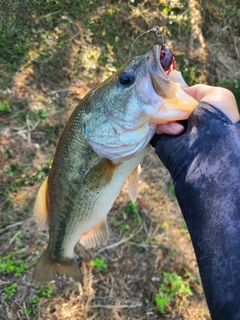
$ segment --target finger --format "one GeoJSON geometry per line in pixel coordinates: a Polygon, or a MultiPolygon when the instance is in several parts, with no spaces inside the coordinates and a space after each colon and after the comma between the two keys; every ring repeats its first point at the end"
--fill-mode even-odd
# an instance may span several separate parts
{"type": "Polygon", "coordinates": [[[199,102],[209,93],[215,88],[207,85],[199,84],[191,87],[183,88],[183,89],[187,94],[191,96],[196,100],[199,102]]]}
{"type": "Polygon", "coordinates": [[[171,135],[176,135],[181,134],[184,130],[184,126],[177,122],[169,122],[165,124],[161,124],[157,125],[156,133],[163,133],[171,135]]]}
{"type": "Polygon", "coordinates": [[[192,87],[184,88],[183,90],[188,94],[197,100],[198,102],[203,101],[208,103],[214,106],[220,110],[233,122],[235,122],[239,120],[239,114],[236,102],[236,100],[233,94],[230,90],[220,87],[213,87],[205,85],[199,84],[201,85],[196,85],[192,87]]]}
{"type": "Polygon", "coordinates": [[[214,92],[209,92],[202,100],[216,107],[220,110],[233,122],[237,122],[239,119],[239,112],[237,107],[236,100],[233,94],[230,90],[223,88],[215,88],[214,92]]]}

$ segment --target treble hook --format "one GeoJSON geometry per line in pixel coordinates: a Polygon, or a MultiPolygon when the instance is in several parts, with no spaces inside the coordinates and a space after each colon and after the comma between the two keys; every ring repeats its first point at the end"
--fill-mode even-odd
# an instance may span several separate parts
{"type": "Polygon", "coordinates": [[[162,45],[164,44],[164,40],[163,36],[159,33],[159,27],[158,26],[151,29],[144,32],[137,36],[131,45],[129,52],[129,61],[131,57],[131,51],[134,44],[137,40],[138,38],[147,33],[149,33],[153,31],[155,31],[156,38],[157,37],[159,38],[160,37],[162,41],[162,45]]]}

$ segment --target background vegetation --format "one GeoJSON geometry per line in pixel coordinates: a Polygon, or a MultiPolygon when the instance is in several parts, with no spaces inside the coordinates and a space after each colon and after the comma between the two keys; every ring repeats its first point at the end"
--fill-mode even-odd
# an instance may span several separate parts
{"type": "MultiPolygon", "coordinates": [[[[84,276],[84,288],[64,277],[43,286],[34,285],[31,277],[33,269],[47,242],[48,236],[46,232],[38,232],[32,217],[32,209],[37,190],[47,174],[58,136],[73,109],[89,90],[101,82],[127,60],[131,43],[141,33],[158,24],[167,44],[173,49],[179,67],[189,85],[200,83],[225,86],[233,91],[240,106],[240,0],[204,0],[200,2],[196,0],[157,0],[147,1],[135,0],[113,1],[55,0],[0,0],[0,9],[0,211],[0,319],[7,319],[209,319],[208,313],[189,236],[176,202],[170,177],[152,152],[144,159],[140,185],[140,194],[135,206],[130,203],[125,186],[108,216],[112,236],[106,248],[85,251],[80,247],[76,248],[84,276]]],[[[132,56],[147,52],[158,41],[152,33],[138,39],[132,50],[132,56]]]]}

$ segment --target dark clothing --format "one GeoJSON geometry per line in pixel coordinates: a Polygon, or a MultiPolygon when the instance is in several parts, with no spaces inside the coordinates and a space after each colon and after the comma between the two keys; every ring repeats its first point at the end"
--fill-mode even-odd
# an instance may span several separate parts
{"type": "Polygon", "coordinates": [[[240,320],[240,314],[240,122],[232,123],[230,119],[218,109],[204,102],[200,102],[197,108],[186,123],[186,128],[183,134],[177,136],[161,135],[155,135],[151,142],[156,149],[157,154],[171,174],[174,183],[175,193],[190,233],[198,264],[205,294],[209,309],[213,320],[240,320]]]}

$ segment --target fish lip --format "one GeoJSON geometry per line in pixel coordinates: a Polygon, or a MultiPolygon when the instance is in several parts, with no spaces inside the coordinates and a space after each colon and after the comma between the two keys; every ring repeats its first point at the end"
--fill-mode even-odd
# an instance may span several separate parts
{"type": "Polygon", "coordinates": [[[157,70],[161,75],[161,77],[163,76],[168,82],[169,77],[166,72],[163,68],[160,62],[160,55],[161,47],[159,45],[155,45],[154,47],[153,45],[152,51],[151,51],[153,55],[154,62],[157,70]]]}
{"type": "Polygon", "coordinates": [[[155,45],[149,53],[147,54],[146,59],[147,69],[151,78],[152,84],[153,87],[155,91],[160,97],[165,99],[168,98],[171,93],[169,90],[170,79],[166,72],[161,65],[160,58],[160,52],[161,48],[159,45],[155,45]]]}

